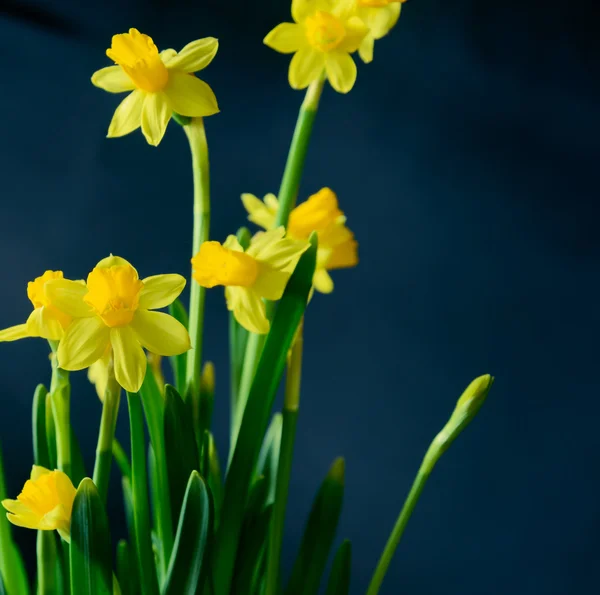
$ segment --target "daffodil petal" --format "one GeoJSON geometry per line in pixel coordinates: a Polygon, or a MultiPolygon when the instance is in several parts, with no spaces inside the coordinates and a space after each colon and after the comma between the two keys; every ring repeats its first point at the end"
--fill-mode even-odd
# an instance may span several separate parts
{"type": "Polygon", "coordinates": [[[278,229],[256,234],[252,240],[250,246],[247,251],[248,255],[253,257],[261,263],[266,263],[275,269],[291,273],[295,267],[300,257],[308,248],[310,244],[305,240],[293,240],[283,236],[285,230],[281,227],[278,229]]]}
{"type": "MultiPolygon", "coordinates": [[[[56,488],[59,500],[63,504],[63,508],[68,504],[74,501],[76,494],[76,490],[68,476],[63,473],[58,473],[56,476],[56,488]]],[[[70,517],[70,510],[64,510],[68,517],[70,517]]]]}
{"type": "Polygon", "coordinates": [[[267,193],[264,198],[264,202],[268,209],[274,213],[275,215],[279,207],[279,203],[278,199],[274,194],[270,193],[267,193]]]}
{"type": "Polygon", "coordinates": [[[315,4],[314,0],[292,0],[291,13],[293,18],[296,23],[300,23],[317,8],[313,5],[315,4]]]}
{"type": "Polygon", "coordinates": [[[270,325],[266,315],[265,305],[260,296],[250,289],[241,287],[226,287],[225,291],[228,309],[233,312],[235,318],[239,324],[249,331],[259,334],[265,334],[269,331],[270,325]]]}
{"type": "Polygon", "coordinates": [[[44,292],[52,304],[54,306],[64,313],[76,318],[88,317],[93,315],[92,311],[89,305],[84,302],[83,298],[86,294],[88,290],[85,284],[80,282],[64,279],[55,279],[45,283],[44,288],[44,292]]]}
{"type": "Polygon", "coordinates": [[[267,264],[260,263],[260,272],[252,288],[255,292],[263,298],[270,300],[279,300],[282,296],[290,277],[291,273],[279,270],[267,264]]]}
{"type": "Polygon", "coordinates": [[[223,244],[223,247],[233,251],[240,252],[244,252],[243,248],[239,242],[238,238],[234,235],[230,234],[227,238],[223,244]]]}
{"type": "Polygon", "coordinates": [[[350,91],[354,85],[357,75],[357,68],[355,62],[348,53],[334,51],[327,54],[326,63],[326,70],[328,79],[331,85],[337,92],[346,93],[350,91]]]}
{"type": "Polygon", "coordinates": [[[148,143],[153,146],[158,146],[163,137],[172,114],[172,109],[165,93],[161,92],[146,94],[143,103],[141,114],[141,123],[142,131],[148,143]]]}
{"type": "Polygon", "coordinates": [[[125,98],[119,105],[115,111],[112,119],[110,123],[107,135],[110,138],[120,137],[130,133],[140,127],[142,110],[146,94],[142,91],[136,89],[125,98]]]}
{"type": "Polygon", "coordinates": [[[30,336],[27,329],[27,324],[19,324],[0,331],[0,342],[8,342],[26,338],[30,336]]]}
{"type": "Polygon", "coordinates": [[[365,37],[369,34],[369,28],[364,24],[362,20],[356,17],[352,17],[345,22],[346,35],[336,50],[338,51],[352,53],[356,51],[360,46],[365,37]]]}
{"type": "Polygon", "coordinates": [[[163,64],[167,65],[168,62],[177,55],[177,51],[174,49],[170,48],[160,51],[159,55],[163,64]]]}
{"type": "Polygon", "coordinates": [[[184,326],[174,318],[166,313],[143,310],[137,310],[130,326],[134,330],[138,340],[144,348],[153,353],[164,356],[178,355],[189,350],[191,346],[188,332],[184,326]]]}
{"type": "Polygon", "coordinates": [[[173,111],[179,114],[190,117],[203,117],[212,115],[218,112],[219,110],[216,98],[210,86],[192,74],[188,74],[175,70],[169,70],[169,83],[164,91],[168,96],[173,111]]]}
{"type": "Polygon", "coordinates": [[[109,268],[115,266],[132,266],[128,261],[121,257],[115,256],[111,254],[111,255],[103,259],[97,263],[95,268],[109,268]]]}
{"type": "Polygon", "coordinates": [[[264,44],[280,53],[291,53],[296,52],[301,48],[307,46],[307,38],[303,26],[295,23],[281,23],[268,33],[264,39],[264,44]]]}
{"type": "Polygon", "coordinates": [[[57,354],[59,364],[62,369],[74,371],[88,367],[102,356],[108,346],[110,329],[102,321],[99,317],[75,319],[68,327],[63,338],[60,342],[57,354]]]}
{"type": "Polygon", "coordinates": [[[120,66],[116,65],[103,68],[95,72],[92,77],[91,80],[94,85],[110,93],[120,93],[135,90],[135,85],[129,76],[124,71],[120,66]]]}
{"type": "Polygon", "coordinates": [[[48,469],[42,466],[37,465],[33,465],[31,470],[30,479],[33,481],[35,481],[44,475],[51,473],[52,472],[48,469]]]}
{"type": "Polygon", "coordinates": [[[169,69],[175,69],[187,73],[197,72],[208,66],[214,58],[218,49],[218,39],[209,37],[194,41],[188,44],[177,54],[166,62],[169,69]]]}
{"type": "Polygon", "coordinates": [[[28,334],[32,337],[41,337],[50,340],[60,340],[63,336],[63,327],[59,321],[47,307],[43,306],[32,311],[26,323],[28,334]]]}
{"type": "Polygon", "coordinates": [[[248,220],[265,229],[272,229],[275,219],[275,213],[271,210],[267,204],[252,194],[245,193],[240,196],[245,209],[248,213],[248,220]]]}
{"type": "Polygon", "coordinates": [[[290,63],[289,72],[289,82],[292,88],[297,89],[303,89],[307,87],[321,76],[325,67],[325,54],[309,47],[304,47],[295,53],[290,63]]]}
{"type": "Polygon", "coordinates": [[[144,379],[147,365],[147,359],[145,354],[133,329],[129,326],[113,328],[110,331],[110,339],[113,350],[115,376],[117,381],[123,388],[129,392],[135,393],[139,391],[144,379]]]}
{"type": "Polygon", "coordinates": [[[396,24],[400,16],[402,4],[401,2],[394,2],[385,7],[377,8],[366,7],[362,9],[359,15],[364,24],[370,29],[371,33],[375,39],[380,39],[389,33],[389,32],[396,24]],[[363,16],[363,10],[365,14],[363,16]]]}
{"type": "Polygon", "coordinates": [[[171,304],[182,292],[186,284],[186,280],[183,276],[176,274],[165,274],[148,277],[142,280],[143,286],[139,298],[139,309],[144,310],[150,310],[163,308],[171,304]]]}
{"type": "Polygon", "coordinates": [[[3,507],[8,511],[7,518],[13,525],[30,529],[37,529],[39,521],[39,516],[34,513],[26,506],[17,500],[3,500],[2,503],[3,507]]]}
{"type": "Polygon", "coordinates": [[[59,504],[50,511],[43,516],[39,521],[38,528],[40,530],[55,530],[59,527],[64,527],[65,523],[65,519],[66,513],[63,505],[59,504]]]}
{"type": "Polygon", "coordinates": [[[315,272],[313,279],[313,285],[315,289],[321,293],[328,294],[332,292],[334,288],[334,284],[332,279],[326,269],[320,269],[315,272]]]}
{"type": "Polygon", "coordinates": [[[363,40],[360,46],[358,51],[360,57],[365,64],[372,62],[374,53],[374,46],[375,38],[369,33],[363,40]]]}
{"type": "Polygon", "coordinates": [[[352,16],[355,10],[356,2],[355,0],[335,0],[332,2],[330,2],[331,7],[329,11],[336,16],[341,19],[346,19],[352,16]]]}

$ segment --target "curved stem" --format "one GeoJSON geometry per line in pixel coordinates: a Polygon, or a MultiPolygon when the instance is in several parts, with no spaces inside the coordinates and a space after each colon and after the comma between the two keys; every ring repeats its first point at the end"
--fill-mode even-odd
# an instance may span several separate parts
{"type": "MultiPolygon", "coordinates": [[[[202,118],[193,118],[190,124],[183,127],[189,141],[191,152],[194,184],[193,229],[193,242],[192,257],[196,254],[204,241],[208,240],[210,220],[210,196],[208,148],[204,126],[202,118]]],[[[191,394],[197,394],[199,390],[202,359],[203,322],[204,312],[205,289],[192,280],[190,290],[189,323],[189,330],[192,347],[187,355],[186,386],[185,399],[191,394]]]]}
{"type": "Polygon", "coordinates": [[[279,591],[279,583],[280,561],[284,530],[285,516],[292,465],[300,395],[303,344],[302,323],[300,323],[298,335],[292,349],[290,358],[288,362],[284,400],[282,437],[276,484],[275,499],[271,521],[268,551],[266,583],[265,595],[277,595],[279,591]]]}
{"type": "Polygon", "coordinates": [[[115,378],[113,365],[111,360],[108,371],[108,380],[104,396],[102,415],[98,439],[95,464],[93,476],[93,480],[98,490],[103,503],[106,504],[110,475],[113,452],[113,444],[120,402],[120,396],[121,388],[115,378]]]}
{"type": "Polygon", "coordinates": [[[70,391],[69,372],[59,368],[56,353],[58,346],[58,341],[49,341],[51,347],[53,352],[52,361],[52,375],[50,389],[50,396],[56,431],[57,457],[57,465],[59,469],[69,476],[71,475],[70,406],[70,391]]]}

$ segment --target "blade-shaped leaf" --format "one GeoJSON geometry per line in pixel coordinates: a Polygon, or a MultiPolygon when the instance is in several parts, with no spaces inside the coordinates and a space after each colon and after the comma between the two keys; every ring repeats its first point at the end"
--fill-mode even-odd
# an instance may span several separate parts
{"type": "Polygon", "coordinates": [[[86,478],[80,484],[74,501],[71,522],[70,568],[71,572],[71,590],[78,595],[93,595],[112,594],[113,589],[112,566],[112,557],[108,521],[103,503],[96,487],[90,478],[86,478]]]}
{"type": "Polygon", "coordinates": [[[257,475],[263,475],[267,482],[269,491],[266,503],[270,504],[274,502],[275,498],[277,474],[280,453],[282,432],[283,418],[281,413],[276,413],[273,418],[264,440],[258,459],[256,470],[257,475]]]}
{"type": "Polygon", "coordinates": [[[193,471],[190,476],[184,498],[172,554],[162,591],[162,595],[194,595],[199,592],[203,575],[202,571],[206,544],[211,528],[211,514],[210,497],[205,483],[197,472],[193,471]]]}
{"type": "Polygon", "coordinates": [[[351,564],[351,544],[349,540],[345,540],[341,545],[336,553],[330,575],[326,595],[348,595],[350,588],[351,564]]]}
{"type": "Polygon", "coordinates": [[[312,595],[317,593],[335,535],[342,506],[344,487],[344,460],[340,458],[335,461],[320,488],[314,500],[300,548],[286,591],[286,595],[312,595]]]}
{"type": "Polygon", "coordinates": [[[35,464],[46,468],[50,468],[50,459],[48,451],[48,443],[46,435],[46,397],[48,392],[43,384],[39,384],[34,393],[32,409],[33,450],[35,464]]]}
{"type": "Polygon", "coordinates": [[[57,469],[57,455],[56,432],[55,424],[50,394],[48,393],[45,400],[46,404],[46,431],[47,449],[49,460],[49,469],[57,469]]]}
{"type": "MultiPolygon", "coordinates": [[[[180,393],[185,390],[186,369],[187,353],[184,353],[179,355],[170,357],[171,364],[175,381],[175,386],[180,393]]],[[[179,322],[187,329],[189,323],[187,311],[181,300],[177,299],[169,306],[169,314],[175,318],[179,322]]]]}

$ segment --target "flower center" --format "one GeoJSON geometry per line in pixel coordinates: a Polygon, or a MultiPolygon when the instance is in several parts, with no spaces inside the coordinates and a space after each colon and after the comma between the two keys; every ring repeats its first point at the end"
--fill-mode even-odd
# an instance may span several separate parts
{"type": "Polygon", "coordinates": [[[323,188],[317,193],[311,196],[292,211],[290,215],[288,227],[288,232],[291,237],[302,239],[307,239],[313,231],[321,232],[337,221],[343,214],[338,205],[338,201],[334,192],[328,188],[323,188]]]}
{"type": "Polygon", "coordinates": [[[224,248],[219,242],[210,241],[202,244],[199,252],[192,260],[194,271],[194,279],[203,287],[211,288],[217,285],[249,287],[253,285],[258,275],[258,264],[255,259],[245,253],[224,248]]]}
{"type": "Polygon", "coordinates": [[[131,322],[139,303],[139,294],[144,284],[139,280],[137,272],[132,266],[128,265],[117,265],[105,268],[97,267],[88,275],[87,282],[88,293],[84,297],[84,301],[92,307],[95,312],[99,315],[107,326],[112,327],[125,326],[131,322]]]}
{"type": "Polygon", "coordinates": [[[128,33],[113,36],[111,48],[106,51],[107,56],[120,66],[131,79],[136,87],[144,91],[155,92],[162,90],[168,82],[168,71],[161,59],[157,47],[149,36],[142,34],[136,29],[132,28],[128,33]]]}
{"type": "Polygon", "coordinates": [[[341,20],[327,12],[318,11],[305,19],[306,34],[309,44],[319,51],[328,52],[336,48],[344,38],[346,34],[345,28],[341,20]]]}

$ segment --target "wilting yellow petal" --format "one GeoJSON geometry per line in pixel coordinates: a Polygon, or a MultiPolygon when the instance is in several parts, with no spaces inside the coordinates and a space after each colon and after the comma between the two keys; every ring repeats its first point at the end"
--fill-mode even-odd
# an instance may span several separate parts
{"type": "Polygon", "coordinates": [[[172,109],[170,105],[165,92],[159,92],[157,93],[149,93],[145,96],[142,108],[141,119],[141,123],[142,131],[148,143],[154,146],[158,146],[163,137],[172,114],[172,109]]]}
{"type": "Polygon", "coordinates": [[[216,55],[218,48],[218,40],[212,37],[208,37],[194,41],[188,44],[178,53],[173,57],[166,61],[167,69],[174,69],[189,73],[197,72],[208,66],[216,55]]]}
{"type": "Polygon", "coordinates": [[[357,75],[357,68],[355,63],[351,56],[347,53],[339,51],[335,51],[326,54],[326,70],[328,79],[332,87],[337,91],[341,93],[346,93],[350,91],[354,85],[357,75]]]}
{"type": "Polygon", "coordinates": [[[205,117],[218,113],[219,109],[215,95],[209,85],[202,81],[192,74],[188,74],[174,70],[170,72],[169,82],[164,91],[168,97],[172,110],[181,115],[192,117],[205,117]]]}
{"type": "Polygon", "coordinates": [[[59,364],[61,368],[72,371],[86,368],[99,359],[105,353],[109,340],[109,329],[99,317],[75,319],[67,329],[63,338],[60,342],[57,354],[59,364]]]}
{"type": "Polygon", "coordinates": [[[241,287],[226,287],[225,294],[226,296],[228,309],[232,311],[237,322],[247,330],[259,334],[265,334],[269,331],[270,325],[266,315],[265,305],[262,299],[254,292],[250,289],[241,287]]]}
{"type": "Polygon", "coordinates": [[[110,339],[113,349],[114,367],[116,380],[123,388],[129,392],[138,392],[144,380],[147,364],[147,359],[136,335],[134,331],[131,327],[119,327],[110,329],[110,339]]]}
{"type": "Polygon", "coordinates": [[[111,93],[120,93],[135,90],[135,85],[131,79],[123,70],[120,66],[108,66],[110,67],[103,68],[95,72],[91,79],[92,82],[95,86],[111,93]]]}
{"type": "Polygon", "coordinates": [[[0,342],[8,342],[17,340],[28,337],[30,336],[27,330],[27,324],[20,324],[0,331],[0,342]]]}
{"type": "Polygon", "coordinates": [[[84,282],[74,281],[63,279],[57,279],[46,282],[44,288],[44,292],[52,304],[60,310],[68,315],[76,318],[93,316],[90,306],[83,301],[83,298],[86,294],[88,290],[84,282]]]}
{"type": "Polygon", "coordinates": [[[320,269],[315,272],[313,279],[313,285],[315,289],[321,293],[328,294],[332,292],[334,288],[334,284],[332,278],[325,269],[320,269]]]}
{"type": "Polygon", "coordinates": [[[32,337],[41,337],[50,340],[60,340],[63,336],[64,331],[61,323],[55,314],[48,306],[43,306],[33,310],[26,323],[28,334],[32,337]]]}
{"type": "Polygon", "coordinates": [[[289,82],[292,88],[297,89],[303,89],[307,87],[314,81],[319,79],[325,68],[325,59],[326,53],[318,51],[310,47],[305,47],[295,53],[290,63],[289,72],[289,82]]]}
{"type": "Polygon", "coordinates": [[[148,277],[142,280],[143,286],[139,295],[139,301],[138,308],[142,310],[150,310],[163,308],[173,303],[183,290],[187,281],[183,276],[176,274],[162,274],[148,277]]]}
{"type": "Polygon", "coordinates": [[[265,45],[281,53],[292,53],[297,51],[301,48],[306,46],[308,42],[302,25],[291,23],[281,23],[268,33],[264,40],[265,45]]]}
{"type": "Polygon", "coordinates": [[[143,347],[155,354],[166,356],[178,355],[189,350],[191,346],[188,332],[184,326],[174,318],[166,313],[143,310],[138,310],[130,326],[135,332],[137,338],[143,347]]]}
{"type": "Polygon", "coordinates": [[[146,95],[143,91],[135,90],[126,97],[119,105],[115,111],[112,119],[110,123],[107,135],[110,138],[120,137],[130,133],[140,127],[141,121],[142,109],[146,95]]]}

